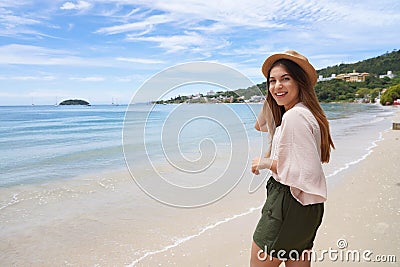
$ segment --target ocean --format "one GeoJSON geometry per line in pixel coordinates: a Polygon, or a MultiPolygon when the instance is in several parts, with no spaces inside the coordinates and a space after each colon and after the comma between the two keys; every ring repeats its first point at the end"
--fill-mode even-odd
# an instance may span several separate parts
{"type": "MultiPolygon", "coordinates": [[[[155,105],[137,104],[126,113],[128,106],[0,106],[0,217],[2,241],[0,247],[6,253],[0,257],[0,263],[39,264],[48,261],[56,264],[64,261],[105,265],[116,262],[118,252],[126,256],[120,262],[133,265],[144,258],[164,251],[198,235],[215,225],[259,209],[259,204],[249,193],[249,183],[259,189],[263,181],[255,181],[249,174],[249,160],[263,149],[266,136],[253,129],[255,116],[261,108],[261,104],[250,104],[155,105]],[[77,252],[74,246],[85,245],[91,246],[93,237],[98,241],[96,249],[86,255],[77,252]],[[247,198],[230,210],[223,209],[224,202],[233,197],[247,198]],[[167,191],[171,184],[185,191],[167,191]],[[177,230],[173,222],[181,217],[181,227],[177,230]],[[216,190],[196,191],[211,185],[216,190]],[[164,215],[163,220],[157,222],[155,214],[164,215]],[[60,230],[47,233],[49,225],[60,230]],[[134,239],[127,239],[127,232],[131,231],[134,239]],[[182,210],[175,207],[202,207],[182,210]],[[242,191],[233,190],[238,184],[242,191]],[[230,173],[227,178],[220,173],[230,173]],[[218,180],[227,181],[218,185],[218,180]],[[156,181],[155,176],[164,177],[156,181]],[[166,181],[165,186],[161,184],[161,180],[166,181]],[[204,214],[199,220],[198,213],[204,214]],[[48,238],[43,238],[44,230],[48,238]]],[[[322,104],[330,123],[331,131],[336,148],[332,153],[331,162],[323,166],[330,187],[341,181],[341,174],[369,155],[384,131],[390,128],[392,109],[378,105],[364,104],[332,104],[322,104]]]]}
{"type": "MultiPolygon", "coordinates": [[[[122,145],[122,129],[127,106],[24,106],[0,107],[0,148],[2,152],[0,156],[0,187],[8,187],[14,185],[36,183],[60,179],[67,179],[101,170],[121,169],[126,167],[122,145]]],[[[358,104],[322,104],[329,120],[333,138],[338,148],[336,152],[342,154],[341,144],[354,135],[358,136],[357,143],[353,145],[354,151],[347,156],[341,156],[342,167],[336,166],[336,170],[343,168],[357,158],[362,158],[367,148],[372,145],[374,140],[379,138],[376,134],[389,127],[389,123],[384,119],[391,115],[391,110],[378,105],[358,104]]],[[[212,123],[204,126],[204,122],[192,123],[188,131],[184,132],[180,141],[181,145],[191,148],[205,137],[204,131],[208,129],[210,138],[219,138],[221,142],[227,141],[228,136],[212,123]]],[[[250,139],[259,135],[253,128],[255,117],[261,106],[256,104],[250,105],[233,104],[229,105],[239,117],[250,139]]],[[[158,105],[151,111],[146,128],[162,129],[163,125],[172,112],[176,110],[176,105],[158,105]]],[[[148,131],[146,137],[148,147],[155,146],[160,142],[160,131],[148,131]]],[[[145,105],[137,105],[135,112],[146,114],[145,105]]],[[[160,150],[155,149],[154,154],[160,154],[160,150]]]]}

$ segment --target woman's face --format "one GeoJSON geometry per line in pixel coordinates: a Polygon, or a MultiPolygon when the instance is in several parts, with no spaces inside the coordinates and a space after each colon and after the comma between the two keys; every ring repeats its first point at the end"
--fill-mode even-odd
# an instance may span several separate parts
{"type": "Polygon", "coordinates": [[[285,68],[285,67],[281,65],[277,65],[271,69],[270,73],[269,82],[269,91],[279,106],[284,106],[285,110],[287,111],[299,102],[299,88],[297,83],[291,76],[285,68]]]}

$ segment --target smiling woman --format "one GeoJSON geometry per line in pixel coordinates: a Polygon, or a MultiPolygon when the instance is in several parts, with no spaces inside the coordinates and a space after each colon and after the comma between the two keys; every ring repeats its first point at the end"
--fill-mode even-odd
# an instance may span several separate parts
{"type": "Polygon", "coordinates": [[[310,266],[310,261],[299,256],[312,249],[314,240],[322,219],[327,192],[325,177],[321,163],[329,161],[330,149],[334,146],[330,136],[328,121],[318,101],[313,88],[316,83],[316,72],[314,68],[305,57],[293,50],[273,55],[264,62],[262,70],[267,79],[267,98],[255,126],[257,130],[266,129],[272,137],[272,146],[264,158],[254,158],[252,164],[252,172],[258,175],[262,169],[270,169],[273,173],[267,184],[268,197],[262,210],[262,215],[254,232],[251,256],[251,266],[277,267],[284,259],[286,266],[299,266],[306,267],[310,266]]]}

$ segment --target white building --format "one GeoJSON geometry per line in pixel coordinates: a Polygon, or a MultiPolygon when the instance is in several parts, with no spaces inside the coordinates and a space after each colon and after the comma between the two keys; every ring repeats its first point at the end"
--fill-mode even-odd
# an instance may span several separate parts
{"type": "Polygon", "coordinates": [[[249,101],[252,102],[260,102],[264,100],[265,98],[264,96],[255,95],[251,96],[251,97],[249,101]]]}
{"type": "Polygon", "coordinates": [[[395,77],[396,75],[393,74],[392,71],[387,71],[387,74],[383,75],[379,75],[379,79],[380,77],[381,79],[385,77],[389,77],[391,79],[395,77]]]}
{"type": "Polygon", "coordinates": [[[327,77],[325,78],[321,75],[320,74],[317,81],[319,82],[320,81],[326,81],[331,80],[336,78],[336,74],[332,74],[331,77],[327,77]]]}
{"type": "Polygon", "coordinates": [[[195,95],[192,95],[191,99],[195,100],[200,99],[201,99],[201,94],[199,93],[195,95]]]}
{"type": "Polygon", "coordinates": [[[216,94],[215,93],[213,90],[209,90],[211,91],[207,92],[207,96],[211,96],[216,94]]]}

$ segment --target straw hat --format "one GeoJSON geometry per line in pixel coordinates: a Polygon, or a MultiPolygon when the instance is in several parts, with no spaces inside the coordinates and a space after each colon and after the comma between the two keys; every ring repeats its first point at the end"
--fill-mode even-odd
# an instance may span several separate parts
{"type": "Polygon", "coordinates": [[[297,52],[293,50],[288,50],[282,53],[280,53],[274,54],[268,57],[265,61],[262,66],[262,71],[265,77],[268,78],[268,73],[272,65],[278,60],[283,59],[287,59],[292,61],[298,64],[305,72],[308,76],[312,84],[314,87],[317,81],[317,74],[315,69],[309,62],[307,58],[297,52]]]}

